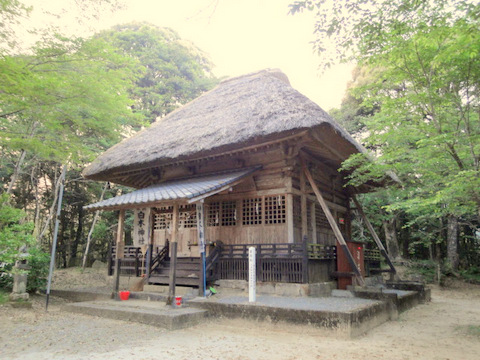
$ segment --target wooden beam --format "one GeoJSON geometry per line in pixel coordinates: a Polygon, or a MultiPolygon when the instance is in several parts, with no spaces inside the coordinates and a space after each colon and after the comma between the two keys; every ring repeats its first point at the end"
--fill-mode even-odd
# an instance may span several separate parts
{"type": "Polygon", "coordinates": [[[124,237],[124,230],[125,210],[120,210],[119,213],[116,238],[116,259],[115,257],[114,287],[112,297],[117,300],[119,300],[119,290],[120,268],[120,259],[123,259],[124,255],[124,244],[125,246],[124,237]]]}
{"type": "MultiPolygon", "coordinates": [[[[327,200],[325,200],[326,203],[330,208],[335,209],[342,212],[346,212],[348,211],[347,207],[332,202],[327,200]]],[[[315,195],[309,195],[308,193],[307,198],[308,199],[315,202],[317,199],[315,195]]],[[[299,190],[295,189],[293,189],[292,193],[295,195],[301,195],[301,193],[299,190]]]]}
{"type": "Polygon", "coordinates": [[[184,164],[204,161],[208,159],[212,160],[217,158],[235,155],[255,150],[256,151],[278,144],[290,141],[304,136],[308,134],[308,129],[295,134],[283,137],[283,138],[267,141],[263,143],[246,146],[242,148],[223,152],[224,153],[213,154],[209,156],[204,156],[200,157],[174,161],[161,164],[162,163],[153,161],[145,165],[129,170],[121,170],[113,171],[107,175],[113,178],[124,176],[131,173],[138,173],[153,167],[164,168],[170,166],[177,166],[181,164],[184,164]]]}
{"type": "Polygon", "coordinates": [[[349,155],[345,155],[340,153],[324,140],[321,137],[316,131],[315,131],[310,132],[310,133],[313,139],[317,141],[323,145],[328,152],[329,152],[340,161],[340,163],[347,159],[349,155]]]}
{"type": "Polygon", "coordinates": [[[307,208],[306,185],[305,176],[303,172],[301,170],[300,175],[300,186],[301,196],[300,194],[301,200],[301,223],[302,239],[305,239],[305,237],[308,237],[308,233],[307,212],[307,208]]]}
{"type": "Polygon", "coordinates": [[[341,245],[343,251],[347,258],[352,269],[356,275],[356,279],[362,287],[365,283],[365,282],[359,268],[358,268],[342,234],[331,212],[319,190],[310,172],[302,159],[302,165],[303,171],[311,186],[316,196],[319,203],[322,208],[339,244],[341,245]]]}
{"type": "Polygon", "coordinates": [[[166,305],[172,305],[174,301],[175,296],[176,278],[176,272],[177,252],[178,244],[177,240],[178,228],[179,206],[176,202],[173,206],[171,236],[170,247],[171,245],[170,275],[169,280],[169,291],[167,300],[166,305]]]}
{"type": "Polygon", "coordinates": [[[313,242],[315,244],[319,243],[318,242],[317,236],[316,221],[316,209],[315,202],[312,201],[310,205],[311,223],[312,233],[312,237],[311,242],[313,242]]]}
{"type": "Polygon", "coordinates": [[[360,203],[357,199],[355,195],[352,195],[352,200],[353,200],[358,211],[365,223],[380,251],[380,252],[385,259],[391,270],[391,273],[395,275],[397,273],[396,269],[391,260],[386,250],[372,225],[366,216],[360,203]]]}

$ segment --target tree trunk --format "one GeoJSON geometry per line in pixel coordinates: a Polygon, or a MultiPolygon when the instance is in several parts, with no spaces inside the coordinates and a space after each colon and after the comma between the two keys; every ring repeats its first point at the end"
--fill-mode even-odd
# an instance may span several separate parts
{"type": "Polygon", "coordinates": [[[36,173],[37,171],[37,164],[32,167],[31,177],[31,181],[32,187],[34,189],[35,211],[34,220],[34,224],[33,237],[38,238],[40,227],[40,213],[41,207],[39,191],[39,184],[38,178],[36,173]]]}
{"type": "Polygon", "coordinates": [[[63,166],[62,171],[62,172],[56,182],[54,192],[54,198],[52,204],[50,208],[49,214],[46,220],[42,230],[41,230],[37,240],[39,244],[42,244],[42,240],[48,229],[55,214],[54,210],[56,206],[60,188],[60,184],[66,173],[66,166],[63,166]]]}
{"type": "Polygon", "coordinates": [[[387,250],[389,255],[392,260],[396,260],[401,259],[401,257],[397,238],[396,229],[396,221],[395,217],[391,218],[391,219],[383,221],[383,227],[385,235],[387,250]]]}
{"type": "MultiPolygon", "coordinates": [[[[69,261],[69,265],[70,267],[79,265],[78,263],[77,265],[77,260],[78,248],[82,238],[83,232],[83,221],[84,213],[82,204],[77,205],[78,219],[77,228],[71,249],[69,261]]],[[[73,233],[70,235],[73,236],[73,233]]]]}
{"type": "Polygon", "coordinates": [[[398,221],[399,221],[400,225],[399,236],[399,245],[401,249],[401,255],[403,259],[409,259],[410,255],[409,251],[410,251],[409,247],[410,233],[409,227],[405,226],[401,226],[407,222],[406,214],[402,212],[398,221]]]}
{"type": "Polygon", "coordinates": [[[458,248],[458,218],[452,214],[447,217],[447,260],[450,265],[454,271],[458,270],[459,263],[458,248]]]}
{"type": "MultiPolygon", "coordinates": [[[[22,166],[25,159],[26,154],[26,150],[22,149],[21,153],[18,159],[16,164],[8,187],[6,192],[7,194],[11,194],[13,190],[15,184],[20,173],[20,170],[22,166]]],[[[28,139],[33,138],[34,135],[36,131],[37,125],[38,127],[38,122],[33,122],[31,130],[29,136],[28,134],[28,139]]]]}
{"type": "MultiPolygon", "coordinates": [[[[100,212],[98,209],[95,213],[92,224],[87,237],[87,241],[82,263],[82,269],[85,269],[87,259],[91,242],[92,235],[95,227],[95,225],[98,219],[100,212]]],[[[106,182],[103,188],[99,201],[102,201],[104,197],[105,192],[108,187],[108,182],[106,182]]]]}
{"type": "Polygon", "coordinates": [[[23,149],[16,163],[9,185],[6,192],[7,194],[11,194],[20,172],[20,169],[24,161],[26,155],[26,151],[24,150],[23,149]]]}

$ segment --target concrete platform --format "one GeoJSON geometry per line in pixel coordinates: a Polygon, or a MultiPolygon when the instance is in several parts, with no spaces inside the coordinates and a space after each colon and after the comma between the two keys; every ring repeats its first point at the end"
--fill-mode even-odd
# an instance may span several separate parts
{"type": "Polygon", "coordinates": [[[348,338],[358,336],[387,321],[397,319],[398,314],[430,299],[428,288],[422,292],[406,290],[368,287],[364,288],[352,287],[350,291],[340,290],[333,290],[330,297],[258,295],[256,303],[249,303],[247,292],[237,289],[219,289],[218,293],[208,298],[194,297],[191,293],[183,296],[186,307],[175,309],[165,305],[165,294],[157,292],[131,292],[129,301],[120,301],[110,300],[112,294],[110,289],[96,289],[58,290],[52,291],[52,295],[83,302],[65,305],[64,310],[122,320],[138,322],[170,329],[178,329],[198,324],[206,318],[241,318],[264,321],[283,322],[312,326],[326,330],[336,335],[348,338]]]}
{"type": "Polygon", "coordinates": [[[229,296],[222,298],[199,298],[189,301],[190,306],[201,308],[209,311],[209,316],[214,317],[241,318],[276,322],[281,321],[298,324],[308,325],[332,331],[337,335],[347,337],[353,337],[363,334],[369,330],[391,319],[390,309],[386,302],[374,300],[355,298],[298,298],[271,296],[257,296],[256,303],[248,303],[248,296],[229,296]]]}
{"type": "Polygon", "coordinates": [[[108,300],[106,301],[91,301],[67,304],[62,307],[62,310],[72,312],[120,320],[136,322],[155,326],[171,330],[181,329],[196,325],[203,321],[206,316],[207,311],[195,308],[173,308],[158,301],[130,300],[123,301],[108,300]]]}

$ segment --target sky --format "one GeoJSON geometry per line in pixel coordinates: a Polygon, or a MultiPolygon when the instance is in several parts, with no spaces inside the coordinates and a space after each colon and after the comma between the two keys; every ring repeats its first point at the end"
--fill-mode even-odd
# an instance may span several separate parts
{"type": "MultiPolygon", "coordinates": [[[[67,34],[86,33],[105,29],[117,24],[145,21],[161,27],[169,27],[178,32],[181,37],[192,42],[209,56],[214,65],[213,73],[219,77],[233,77],[268,68],[279,68],[287,75],[292,86],[318,104],[327,111],[334,107],[339,107],[345,91],[347,82],[351,77],[352,66],[340,65],[322,74],[319,69],[320,59],[312,50],[314,18],[312,13],[297,14],[293,16],[288,14],[288,6],[294,0],[124,0],[126,7],[113,13],[107,12],[101,14],[98,20],[91,19],[87,24],[78,22],[73,7],[66,6],[69,0],[25,0],[38,8],[40,3],[43,9],[59,15],[48,19],[51,23],[67,34]]],[[[38,11],[31,15],[35,23],[45,25],[46,13],[38,11]]]]}

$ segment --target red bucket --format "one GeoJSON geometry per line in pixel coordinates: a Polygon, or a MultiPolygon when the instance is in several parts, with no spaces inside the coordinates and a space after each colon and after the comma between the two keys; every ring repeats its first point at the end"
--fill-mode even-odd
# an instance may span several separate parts
{"type": "Polygon", "coordinates": [[[120,291],[119,294],[121,300],[128,300],[130,295],[130,291],[120,291]]]}
{"type": "Polygon", "coordinates": [[[181,307],[182,305],[182,296],[176,296],[175,299],[175,306],[177,307],[181,307]]]}

